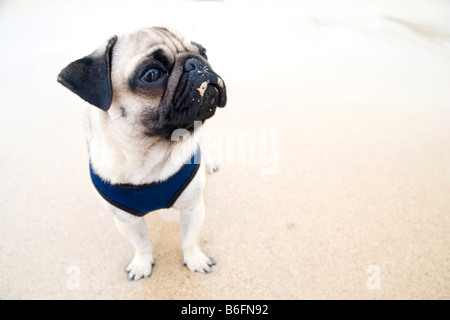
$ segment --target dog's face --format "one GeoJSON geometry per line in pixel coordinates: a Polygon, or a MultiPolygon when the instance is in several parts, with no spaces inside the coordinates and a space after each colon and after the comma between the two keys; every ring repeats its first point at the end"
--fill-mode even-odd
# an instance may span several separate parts
{"type": "Polygon", "coordinates": [[[179,128],[193,130],[195,121],[203,121],[213,116],[217,107],[224,107],[226,103],[226,90],[224,81],[212,70],[202,46],[187,40],[180,35],[166,28],[149,28],[110,39],[107,44],[88,56],[73,62],[63,69],[58,78],[59,82],[90,103],[111,114],[118,115],[131,127],[144,135],[170,139],[173,131],[179,128]]]}

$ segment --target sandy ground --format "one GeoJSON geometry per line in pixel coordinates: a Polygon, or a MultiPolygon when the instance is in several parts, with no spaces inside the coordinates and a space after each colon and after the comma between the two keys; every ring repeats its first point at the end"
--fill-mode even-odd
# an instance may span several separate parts
{"type": "Polygon", "coordinates": [[[2,113],[0,120],[0,293],[2,299],[450,299],[449,247],[450,203],[450,1],[363,1],[302,1],[95,1],[13,1],[0,1],[0,93],[2,113]],[[209,178],[206,193],[207,215],[202,234],[201,247],[218,262],[211,275],[192,274],[181,263],[180,237],[176,211],[168,210],[146,216],[157,261],[151,278],[137,282],[127,282],[124,268],[133,256],[132,248],[116,230],[111,216],[100,204],[91,188],[82,120],[87,104],[55,82],[57,73],[69,62],[91,52],[111,35],[147,25],[171,25],[207,48],[211,63],[227,82],[230,103],[208,123],[206,140],[220,165],[220,171],[209,178]]]}

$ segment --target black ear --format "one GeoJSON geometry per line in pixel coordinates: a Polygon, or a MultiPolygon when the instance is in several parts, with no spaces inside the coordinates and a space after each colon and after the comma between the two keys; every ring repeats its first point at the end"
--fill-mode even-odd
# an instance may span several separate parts
{"type": "Polygon", "coordinates": [[[199,49],[200,53],[201,56],[204,57],[207,61],[208,59],[206,53],[207,50],[200,44],[192,41],[191,43],[195,45],[199,49]]]}
{"type": "Polygon", "coordinates": [[[81,59],[74,61],[62,70],[57,79],[57,81],[91,104],[100,108],[105,111],[109,110],[112,100],[111,66],[112,54],[112,50],[117,40],[117,36],[113,36],[108,42],[103,50],[99,49],[91,54],[81,59]]]}

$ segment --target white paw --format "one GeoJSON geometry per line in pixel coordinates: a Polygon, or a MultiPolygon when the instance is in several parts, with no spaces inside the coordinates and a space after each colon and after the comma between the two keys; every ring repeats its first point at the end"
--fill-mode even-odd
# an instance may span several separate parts
{"type": "Polygon", "coordinates": [[[154,264],[153,255],[150,253],[136,253],[132,261],[125,270],[128,272],[127,280],[134,280],[136,281],[151,276],[152,268],[154,264]]]}
{"type": "Polygon", "coordinates": [[[207,150],[203,149],[202,152],[202,160],[205,164],[206,173],[209,174],[211,174],[217,172],[219,169],[214,160],[211,156],[207,150]]]}
{"type": "Polygon", "coordinates": [[[217,165],[213,162],[209,162],[211,163],[206,163],[205,168],[206,166],[206,172],[207,174],[211,174],[216,173],[219,169],[217,165]]]}
{"type": "Polygon", "coordinates": [[[189,252],[184,252],[184,259],[183,264],[188,267],[189,270],[193,272],[206,273],[211,273],[212,271],[211,267],[216,263],[211,259],[202,253],[200,249],[198,247],[193,250],[189,252]]]}

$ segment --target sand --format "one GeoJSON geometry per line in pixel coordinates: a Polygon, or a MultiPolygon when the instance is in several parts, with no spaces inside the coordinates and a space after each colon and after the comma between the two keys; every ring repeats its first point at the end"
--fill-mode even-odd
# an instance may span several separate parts
{"type": "Polygon", "coordinates": [[[345,1],[338,5],[331,1],[102,1],[11,1],[0,3],[0,94],[3,112],[0,121],[0,299],[450,299],[449,248],[450,206],[450,3],[446,1],[345,1]],[[211,275],[194,274],[183,267],[177,212],[170,210],[150,214],[146,217],[156,258],[152,277],[138,282],[127,282],[124,268],[133,256],[132,247],[116,230],[110,213],[103,209],[91,187],[83,127],[83,114],[88,105],[55,82],[57,73],[69,62],[91,52],[111,35],[146,25],[171,25],[207,48],[210,62],[225,81],[229,93],[227,106],[206,124],[206,140],[221,169],[209,178],[205,193],[207,214],[201,236],[201,248],[217,262],[211,275]]]}

